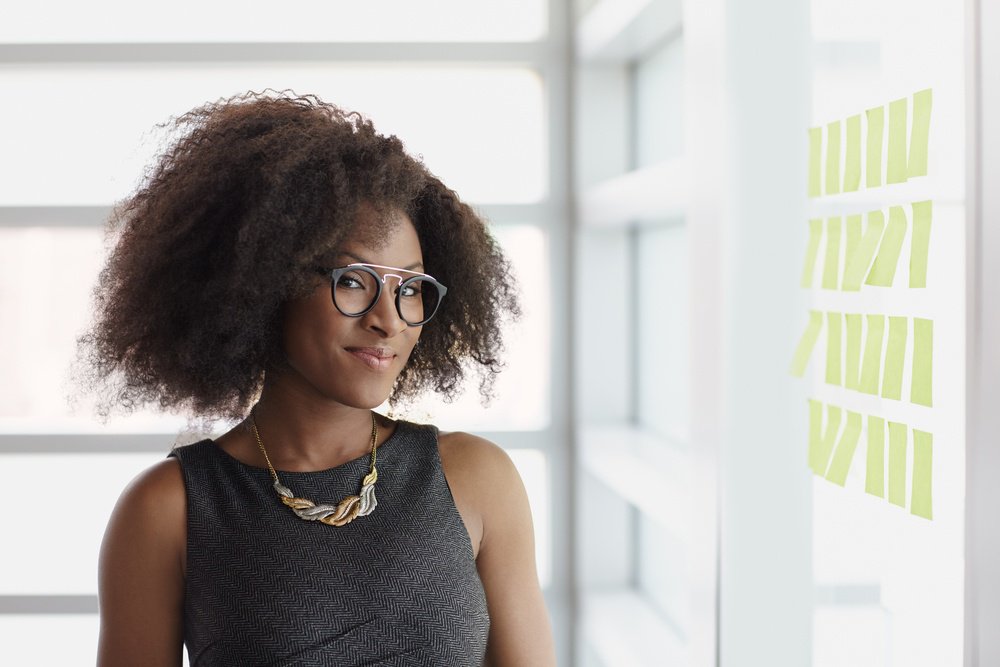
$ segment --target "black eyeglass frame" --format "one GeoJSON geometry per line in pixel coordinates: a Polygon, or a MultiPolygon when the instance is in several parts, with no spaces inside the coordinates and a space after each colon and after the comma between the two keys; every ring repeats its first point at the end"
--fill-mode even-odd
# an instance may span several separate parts
{"type": "Polygon", "coordinates": [[[438,310],[447,292],[447,287],[428,274],[382,265],[363,263],[353,263],[348,265],[329,270],[331,299],[338,312],[349,317],[361,317],[367,314],[377,305],[387,278],[392,277],[399,281],[395,294],[394,301],[398,317],[410,327],[422,326],[432,319],[438,310]],[[337,302],[335,294],[337,282],[346,272],[362,270],[376,278],[376,293],[370,305],[358,313],[345,312],[337,302]],[[419,281],[431,282],[438,289],[439,297],[433,311],[418,322],[414,323],[406,319],[402,312],[400,299],[404,289],[409,285],[419,281]],[[399,273],[389,273],[381,274],[374,269],[381,269],[400,272],[413,275],[405,279],[399,273]]]}

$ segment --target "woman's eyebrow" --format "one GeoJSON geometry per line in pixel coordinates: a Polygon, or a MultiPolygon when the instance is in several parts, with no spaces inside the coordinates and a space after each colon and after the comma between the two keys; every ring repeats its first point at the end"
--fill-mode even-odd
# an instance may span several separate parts
{"type": "MultiPolygon", "coordinates": [[[[337,251],[335,256],[345,256],[350,258],[355,262],[365,264],[372,264],[378,266],[380,265],[360,256],[348,251],[337,251]]],[[[422,262],[416,262],[404,267],[396,267],[409,271],[414,271],[419,268],[422,269],[424,265],[422,262]]]]}

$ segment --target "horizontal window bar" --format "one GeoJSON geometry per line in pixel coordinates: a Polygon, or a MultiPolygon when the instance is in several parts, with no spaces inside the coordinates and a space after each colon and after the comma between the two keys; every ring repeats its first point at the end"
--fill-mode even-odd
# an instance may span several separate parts
{"type": "MultiPolygon", "coordinates": [[[[0,227],[102,227],[112,211],[112,206],[91,205],[75,206],[0,206],[0,227]]],[[[547,203],[529,204],[485,204],[479,205],[472,203],[473,207],[488,220],[496,224],[531,224],[555,220],[553,209],[547,203]]]]}
{"type": "Polygon", "coordinates": [[[96,595],[42,595],[38,596],[24,595],[0,595],[0,614],[93,614],[98,612],[98,599],[96,595]]]}
{"type": "Polygon", "coordinates": [[[294,43],[243,42],[237,43],[77,43],[0,44],[0,63],[163,62],[261,62],[306,61],[398,62],[459,62],[464,65],[471,62],[504,63],[543,64],[549,57],[549,50],[545,42],[373,43],[294,43]]]}
{"type": "MultiPolygon", "coordinates": [[[[0,434],[0,454],[88,454],[161,452],[165,455],[173,446],[176,434],[92,433],[68,433],[52,434],[32,433],[28,434],[0,434]]],[[[537,449],[548,452],[553,447],[553,440],[550,430],[536,431],[484,431],[475,433],[507,449],[537,449]]]]}

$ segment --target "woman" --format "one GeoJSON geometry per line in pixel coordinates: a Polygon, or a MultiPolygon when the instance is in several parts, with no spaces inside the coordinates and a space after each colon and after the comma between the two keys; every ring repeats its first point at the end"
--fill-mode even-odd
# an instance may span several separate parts
{"type": "Polygon", "coordinates": [[[185,643],[191,665],[554,665],[550,625],[537,581],[531,518],[522,482],[504,450],[478,437],[390,419],[371,411],[386,400],[403,401],[428,388],[452,397],[471,364],[480,368],[484,393],[500,364],[499,321],[518,311],[507,263],[476,214],[405,151],[398,139],[377,134],[370,122],[313,98],[250,95],[198,108],[175,121],[182,135],[116,215],[119,236],[97,292],[98,320],[84,341],[97,379],[114,384],[107,403],[129,407],[150,402],[204,419],[230,418],[239,424],[217,439],[175,449],[167,459],[142,473],[122,494],[107,528],[100,559],[100,665],[179,665],[185,643]]]}

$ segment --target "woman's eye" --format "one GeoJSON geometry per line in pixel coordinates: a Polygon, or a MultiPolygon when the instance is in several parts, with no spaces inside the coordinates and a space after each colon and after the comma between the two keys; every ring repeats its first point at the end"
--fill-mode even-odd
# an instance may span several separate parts
{"type": "Polygon", "coordinates": [[[364,287],[363,283],[358,277],[350,275],[342,275],[337,282],[337,288],[356,289],[363,289],[364,287]]]}
{"type": "Polygon", "coordinates": [[[421,290],[419,284],[411,284],[404,287],[401,292],[401,297],[415,297],[421,295],[421,290]]]}

